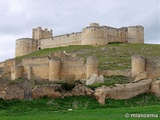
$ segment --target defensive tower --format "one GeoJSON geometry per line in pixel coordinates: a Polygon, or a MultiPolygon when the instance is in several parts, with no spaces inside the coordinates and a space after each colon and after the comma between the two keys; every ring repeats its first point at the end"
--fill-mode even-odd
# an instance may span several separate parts
{"type": "Polygon", "coordinates": [[[128,35],[127,33],[128,40],[127,38],[128,43],[144,43],[144,27],[142,26],[129,26],[128,29],[128,35]]]}
{"type": "Polygon", "coordinates": [[[46,27],[43,31],[42,27],[40,27],[32,29],[32,37],[34,40],[38,40],[47,38],[51,38],[52,36],[52,29],[50,30],[49,31],[46,27]]]}
{"type": "Polygon", "coordinates": [[[37,49],[37,41],[34,40],[30,38],[20,38],[22,39],[17,39],[16,42],[16,57],[25,55],[36,51],[37,49]]]}
{"type": "Polygon", "coordinates": [[[97,23],[91,23],[90,26],[83,29],[82,30],[82,45],[101,45],[106,44],[108,43],[107,38],[107,34],[104,34],[104,28],[97,23]]]}

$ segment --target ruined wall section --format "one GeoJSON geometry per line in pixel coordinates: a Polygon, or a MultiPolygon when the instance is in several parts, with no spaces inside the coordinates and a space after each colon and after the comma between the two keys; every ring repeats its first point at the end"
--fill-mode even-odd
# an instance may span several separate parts
{"type": "Polygon", "coordinates": [[[87,79],[91,77],[91,75],[95,74],[98,75],[98,59],[97,58],[93,56],[89,56],[87,59],[86,68],[86,77],[87,79]]]}
{"type": "Polygon", "coordinates": [[[61,79],[68,80],[74,80],[85,79],[86,77],[86,68],[84,59],[74,58],[70,58],[66,59],[61,59],[61,71],[60,73],[61,79]]]}
{"type": "Polygon", "coordinates": [[[16,79],[22,77],[23,67],[24,66],[15,65],[11,67],[11,80],[15,80],[16,79]]]}
{"type": "Polygon", "coordinates": [[[25,78],[34,79],[48,79],[49,75],[49,57],[47,56],[48,57],[44,57],[32,58],[24,59],[22,60],[23,70],[22,76],[25,78]]]}
{"type": "Polygon", "coordinates": [[[132,57],[132,77],[133,77],[135,81],[146,78],[147,76],[146,70],[146,66],[145,63],[146,65],[145,58],[139,55],[135,55],[133,56],[132,57]]]}
{"type": "Polygon", "coordinates": [[[158,78],[160,77],[160,58],[153,57],[151,58],[145,58],[141,56],[137,55],[133,56],[132,57],[132,76],[134,79],[135,80],[140,80],[145,78],[149,78],[153,79],[158,78]]]}
{"type": "Polygon", "coordinates": [[[43,49],[46,48],[52,48],[62,46],[77,45],[81,45],[81,38],[82,34],[81,32],[77,32],[77,33],[68,34],[57,36],[55,36],[51,38],[46,39],[42,39],[41,38],[40,43],[38,47],[39,48],[43,49]]]}
{"type": "Polygon", "coordinates": [[[146,58],[146,65],[147,77],[150,78],[159,78],[160,76],[160,58],[153,57],[155,58],[146,58]]]}
{"type": "Polygon", "coordinates": [[[55,58],[51,58],[49,61],[49,81],[56,81],[61,79],[60,73],[61,71],[61,62],[60,58],[54,57],[55,58]]]}
{"type": "Polygon", "coordinates": [[[25,66],[39,65],[44,64],[48,64],[49,62],[49,57],[47,56],[45,57],[39,57],[31,58],[23,59],[22,61],[22,65],[25,66]]]}
{"type": "Polygon", "coordinates": [[[4,67],[3,71],[1,75],[2,75],[2,78],[9,79],[11,79],[11,68],[13,65],[14,67],[16,63],[15,59],[9,59],[4,62],[4,67]]]}
{"type": "Polygon", "coordinates": [[[16,42],[16,57],[25,55],[36,51],[37,49],[37,41],[30,38],[20,38],[22,39],[17,39],[16,42]]]}

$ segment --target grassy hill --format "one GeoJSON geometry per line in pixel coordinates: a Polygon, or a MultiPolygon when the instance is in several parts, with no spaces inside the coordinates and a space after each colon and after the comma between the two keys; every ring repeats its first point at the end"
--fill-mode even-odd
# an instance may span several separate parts
{"type": "MultiPolygon", "coordinates": [[[[133,98],[125,100],[106,99],[106,105],[101,105],[92,97],[76,96],[61,98],[54,99],[45,97],[32,100],[4,100],[0,99],[0,118],[4,120],[38,120],[74,120],[72,119],[81,120],[112,120],[145,119],[159,119],[160,116],[160,98],[158,98],[154,95],[150,93],[146,93],[148,94],[143,94],[133,98]],[[132,113],[147,114],[158,114],[159,116],[158,118],[137,118],[125,117],[125,113],[134,114],[132,113]],[[69,109],[73,109],[70,112],[69,109]]],[[[43,49],[33,53],[23,56],[15,58],[19,61],[25,58],[47,56],[52,53],[60,51],[66,51],[66,53],[70,53],[71,55],[76,56],[80,58],[86,58],[91,55],[96,56],[99,62],[99,68],[104,69],[108,69],[113,70],[117,69],[122,70],[131,68],[131,56],[135,54],[139,54],[145,57],[160,57],[160,45],[146,44],[133,44],[116,43],[112,44],[98,46],[91,46],[87,45],[83,46],[74,46],[51,48],[43,49]]],[[[109,81],[104,85],[111,85],[117,83],[122,83],[126,82],[126,78],[123,76],[110,76],[105,78],[109,81]]],[[[98,86],[96,85],[92,86],[89,86],[93,89],[98,86]]]]}
{"type": "Polygon", "coordinates": [[[66,51],[66,53],[70,53],[70,54],[81,58],[85,58],[91,55],[95,56],[98,58],[99,64],[99,68],[105,70],[117,70],[117,69],[121,70],[130,69],[131,67],[131,56],[135,54],[137,54],[141,55],[145,57],[154,57],[152,56],[160,57],[160,45],[156,44],[132,44],[116,43],[112,43],[110,44],[98,46],[82,45],[84,46],[79,45],[63,47],[51,48],[43,49],[38,51],[21,57],[17,57],[16,59],[20,61],[24,58],[34,57],[47,56],[52,53],[59,51],[66,51]]]}

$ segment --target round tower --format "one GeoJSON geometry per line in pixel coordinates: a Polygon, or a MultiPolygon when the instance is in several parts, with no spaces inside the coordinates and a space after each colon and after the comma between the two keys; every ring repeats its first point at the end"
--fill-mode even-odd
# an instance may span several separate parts
{"type": "Polygon", "coordinates": [[[86,66],[87,64],[86,69],[87,67],[86,74],[86,78],[88,79],[91,75],[96,74],[98,75],[98,62],[97,58],[93,56],[89,56],[87,59],[87,63],[86,66]]]}
{"type": "Polygon", "coordinates": [[[132,77],[137,77],[143,73],[145,72],[145,58],[143,58],[143,57],[138,55],[134,55],[133,57],[132,55],[132,77]]]}
{"type": "Polygon", "coordinates": [[[127,30],[128,31],[127,34],[128,32],[127,37],[127,42],[130,43],[144,43],[144,27],[142,26],[129,26],[127,30]]]}
{"type": "Polygon", "coordinates": [[[49,81],[56,81],[60,79],[60,66],[61,62],[59,58],[52,58],[51,60],[50,58],[49,65],[49,81]]]}
{"type": "Polygon", "coordinates": [[[82,45],[101,45],[108,44],[107,37],[107,36],[104,31],[104,27],[98,25],[100,24],[97,23],[91,23],[90,26],[82,29],[82,45]]]}
{"type": "Polygon", "coordinates": [[[16,57],[25,55],[33,52],[37,50],[37,44],[36,40],[30,39],[32,38],[20,38],[22,39],[17,39],[16,42],[16,57]]]}

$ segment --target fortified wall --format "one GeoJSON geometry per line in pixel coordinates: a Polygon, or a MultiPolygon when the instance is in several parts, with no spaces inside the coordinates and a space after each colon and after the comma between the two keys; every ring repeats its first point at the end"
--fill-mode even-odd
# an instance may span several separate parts
{"type": "Polygon", "coordinates": [[[85,64],[85,60],[80,58],[75,58],[68,56],[65,54],[61,52],[57,53],[55,53],[50,55],[50,56],[34,58],[23,59],[22,62],[22,63],[16,65],[16,64],[11,67],[11,79],[13,80],[20,77],[28,79],[39,79],[52,81],[67,80],[73,80],[86,79],[86,77],[88,77],[93,74],[98,74],[98,60],[94,57],[89,57],[88,56],[87,61],[85,64]]]}
{"type": "Polygon", "coordinates": [[[78,45],[104,45],[109,43],[110,42],[117,42],[136,43],[144,43],[144,30],[143,26],[132,26],[119,28],[115,28],[107,26],[99,26],[99,24],[97,23],[92,23],[87,27],[83,28],[81,32],[79,32],[68,34],[61,35],[57,36],[53,36],[52,31],[45,28],[44,30],[40,27],[36,28],[32,30],[32,38],[21,38],[16,40],[16,57],[28,54],[36,51],[41,49],[48,48],[52,48],[61,46],[78,45]]]}
{"type": "Polygon", "coordinates": [[[58,81],[62,80],[65,81],[70,80],[72,81],[84,79],[85,80],[89,79],[93,74],[108,76],[117,75],[121,75],[131,77],[135,80],[134,81],[140,80],[148,78],[152,79],[159,78],[160,76],[160,58],[145,58],[141,56],[137,55],[132,56],[132,60],[131,65],[132,63],[132,69],[124,70],[104,70],[98,69],[98,61],[96,57],[90,56],[85,60],[86,59],[80,58],[75,58],[67,55],[62,52],[57,52],[45,57],[40,57],[23,59],[21,63],[17,63],[15,59],[7,60],[4,62],[0,64],[0,75],[4,78],[10,79],[14,80],[18,78],[32,79],[36,79],[54,81],[58,81]]]}
{"type": "Polygon", "coordinates": [[[133,76],[134,80],[138,80],[146,78],[152,78],[150,79],[159,78],[160,76],[160,59],[159,57],[145,58],[141,56],[137,55],[133,56],[132,57],[132,78],[133,76]]]}

